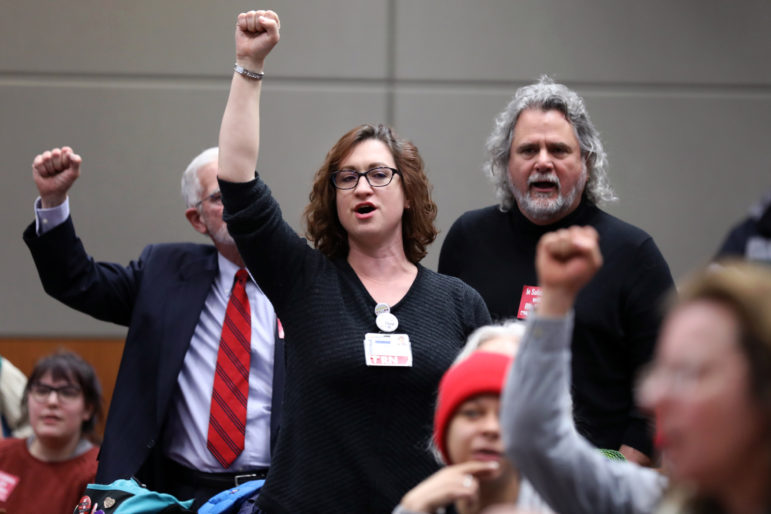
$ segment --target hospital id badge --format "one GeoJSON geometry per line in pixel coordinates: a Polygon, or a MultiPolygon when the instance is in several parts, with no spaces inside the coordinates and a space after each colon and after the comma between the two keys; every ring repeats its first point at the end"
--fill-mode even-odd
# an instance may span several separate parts
{"type": "Polygon", "coordinates": [[[408,334],[376,333],[367,333],[364,340],[365,360],[367,366],[412,367],[412,357],[411,346],[408,334]]]}

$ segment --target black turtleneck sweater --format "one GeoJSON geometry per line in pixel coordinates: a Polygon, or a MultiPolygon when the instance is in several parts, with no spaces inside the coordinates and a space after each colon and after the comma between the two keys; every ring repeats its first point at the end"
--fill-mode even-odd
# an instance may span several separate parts
{"type": "Polygon", "coordinates": [[[667,264],[651,237],[640,229],[618,219],[584,200],[576,210],[558,222],[547,226],[534,225],[515,207],[504,213],[494,206],[467,212],[453,224],[442,246],[438,272],[459,277],[478,291],[485,301],[493,319],[516,318],[524,285],[538,285],[535,267],[536,244],[544,233],[574,225],[591,226],[597,229],[604,265],[580,293],[575,306],[575,324],[572,347],[572,375],[574,414],[579,432],[597,447],[617,449],[624,443],[651,456],[652,448],[649,421],[637,411],[634,402],[634,381],[639,369],[651,359],[660,323],[661,296],[673,287],[673,281],[667,264]]]}

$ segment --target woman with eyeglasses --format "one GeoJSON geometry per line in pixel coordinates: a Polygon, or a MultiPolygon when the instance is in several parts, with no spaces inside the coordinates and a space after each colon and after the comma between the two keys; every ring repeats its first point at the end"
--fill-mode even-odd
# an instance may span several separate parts
{"type": "Polygon", "coordinates": [[[662,326],[654,359],[638,386],[639,404],[654,415],[656,431],[655,442],[662,455],[662,472],[601,457],[576,431],[572,420],[569,387],[570,344],[572,329],[572,308],[576,295],[601,265],[596,232],[590,228],[575,227],[544,235],[537,248],[536,265],[543,298],[531,320],[502,396],[502,421],[507,453],[540,494],[558,512],[589,513],[649,512],[754,514],[771,512],[771,270],[739,262],[705,269],[680,286],[662,326]]]}
{"type": "Polygon", "coordinates": [[[259,143],[259,96],[264,59],[279,39],[279,19],[272,11],[254,11],[239,15],[236,31],[236,68],[220,132],[220,183],[228,226],[251,273],[272,302],[285,330],[287,363],[283,416],[278,444],[257,506],[269,513],[326,512],[390,512],[407,491],[439,468],[425,446],[430,438],[435,394],[440,378],[471,331],[491,319],[480,296],[463,282],[431,272],[418,264],[437,233],[433,223],[437,212],[416,146],[381,125],[362,125],[348,132],[332,147],[316,174],[305,215],[308,238],[316,248],[311,248],[285,221],[266,184],[254,172],[259,143]]]}
{"type": "Polygon", "coordinates": [[[22,408],[27,413],[34,434],[26,439],[7,439],[0,442],[0,512],[73,512],[87,484],[93,481],[96,471],[98,450],[95,426],[102,413],[101,388],[93,368],[79,356],[69,351],[60,351],[39,360],[29,377],[22,401],[22,408]]]}

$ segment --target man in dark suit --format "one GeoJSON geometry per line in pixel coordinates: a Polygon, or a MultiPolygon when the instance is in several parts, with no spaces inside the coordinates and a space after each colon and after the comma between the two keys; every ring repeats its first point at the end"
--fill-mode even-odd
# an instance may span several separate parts
{"type": "Polygon", "coordinates": [[[128,334],[108,417],[96,481],[102,483],[135,476],[154,490],[168,492],[182,499],[196,497],[195,508],[215,493],[250,479],[265,478],[277,432],[283,381],[283,333],[272,306],[251,278],[245,284],[252,335],[243,353],[249,353],[245,432],[241,430],[243,449],[236,449],[233,462],[224,461],[211,446],[210,409],[215,373],[219,376],[220,339],[226,315],[231,316],[228,304],[236,272],[245,267],[222,219],[222,205],[216,180],[218,148],[207,149],[190,163],[182,178],[182,193],[187,205],[185,215],[195,230],[211,238],[214,246],[185,243],[158,244],[145,247],[139,259],[126,266],[93,261],[76,235],[66,194],[79,175],[82,159],[67,146],[38,154],[33,163],[33,176],[40,195],[35,204],[36,220],[24,231],[24,239],[31,251],[45,291],[67,305],[99,319],[129,326],[128,334]]]}

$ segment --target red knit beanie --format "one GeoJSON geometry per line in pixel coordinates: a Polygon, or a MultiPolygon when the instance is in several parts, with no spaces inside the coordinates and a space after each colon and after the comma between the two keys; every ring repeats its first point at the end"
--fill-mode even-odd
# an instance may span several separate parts
{"type": "Polygon", "coordinates": [[[500,395],[508,369],[513,360],[510,356],[504,354],[481,351],[473,353],[466,359],[448,369],[440,381],[438,398],[434,422],[434,440],[445,461],[450,464],[445,437],[448,424],[458,407],[471,397],[481,394],[491,394],[500,395]]]}

